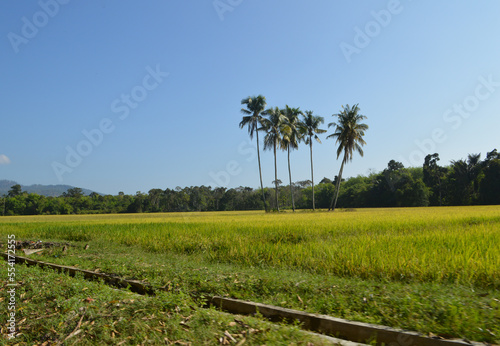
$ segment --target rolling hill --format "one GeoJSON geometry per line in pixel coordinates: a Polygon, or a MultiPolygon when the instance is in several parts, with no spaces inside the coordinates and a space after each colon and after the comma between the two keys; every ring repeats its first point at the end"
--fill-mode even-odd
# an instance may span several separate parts
{"type": "MultiPolygon", "coordinates": [[[[24,185],[20,184],[22,187],[22,191],[25,191],[29,193],[35,193],[40,195],[56,197],[61,195],[69,189],[74,188],[73,186],[67,185],[43,185],[39,184],[29,185],[24,185]]],[[[8,193],[12,186],[18,184],[17,182],[10,180],[0,180],[0,196],[8,193]]],[[[94,191],[82,188],[83,194],[88,195],[94,191]]]]}

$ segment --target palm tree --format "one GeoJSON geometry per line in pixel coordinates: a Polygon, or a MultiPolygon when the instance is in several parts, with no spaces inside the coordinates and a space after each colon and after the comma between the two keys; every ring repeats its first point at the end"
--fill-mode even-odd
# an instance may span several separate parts
{"type": "Polygon", "coordinates": [[[467,160],[462,159],[457,161],[453,160],[451,162],[452,171],[449,177],[453,183],[454,188],[452,189],[450,194],[452,197],[452,203],[463,205],[472,204],[477,197],[478,176],[480,172],[480,154],[469,154],[467,160]]]}
{"type": "Polygon", "coordinates": [[[320,143],[322,142],[317,135],[327,132],[323,129],[319,129],[319,126],[324,123],[324,118],[320,116],[315,116],[312,111],[305,111],[304,119],[303,119],[301,127],[304,133],[305,137],[305,143],[310,146],[311,175],[312,195],[312,207],[315,211],[315,199],[314,188],[313,159],[312,148],[313,138],[320,143]]]}
{"type": "Polygon", "coordinates": [[[266,100],[264,96],[260,95],[257,96],[249,97],[241,101],[241,104],[246,106],[247,109],[242,108],[241,111],[245,115],[239,125],[241,129],[247,125],[250,138],[253,139],[253,134],[256,134],[257,147],[257,151],[259,171],[260,182],[262,194],[262,197],[266,212],[268,210],[264,193],[262,176],[261,167],[258,131],[263,119],[262,114],[264,112],[266,105],[266,100]]]}
{"type": "Polygon", "coordinates": [[[293,211],[295,212],[295,208],[294,199],[292,179],[291,175],[290,154],[291,149],[298,149],[298,144],[301,140],[303,136],[303,131],[301,131],[301,122],[299,121],[299,117],[302,113],[299,108],[292,108],[286,105],[282,112],[286,119],[286,124],[288,125],[288,129],[287,133],[283,133],[283,146],[282,148],[287,150],[288,158],[288,166],[291,198],[293,211]]]}
{"type": "Polygon", "coordinates": [[[278,146],[282,147],[282,134],[288,132],[287,126],[285,123],[285,118],[278,107],[267,109],[264,114],[268,117],[262,120],[262,128],[266,133],[264,140],[264,150],[272,148],[274,153],[274,159],[275,177],[274,181],[275,187],[275,197],[276,207],[279,212],[278,191],[277,164],[276,159],[276,150],[278,146]]]}
{"type": "Polygon", "coordinates": [[[329,210],[334,211],[337,202],[344,164],[348,161],[352,161],[354,150],[358,151],[361,156],[363,156],[363,149],[360,147],[367,143],[363,140],[364,132],[368,129],[368,125],[359,122],[362,120],[366,119],[366,116],[359,114],[359,109],[358,104],[351,107],[349,105],[343,106],[341,112],[332,116],[338,116],[338,123],[333,122],[328,125],[329,127],[334,126],[336,127],[335,132],[326,138],[336,138],[336,141],[339,145],[337,151],[337,160],[343,151],[344,155],[342,162],[336,185],[336,187],[329,210]]]}
{"type": "Polygon", "coordinates": [[[478,179],[481,172],[481,169],[480,154],[469,154],[467,163],[468,161],[469,180],[473,182],[473,197],[475,200],[478,196],[477,195],[479,191],[479,179],[478,179]]]}

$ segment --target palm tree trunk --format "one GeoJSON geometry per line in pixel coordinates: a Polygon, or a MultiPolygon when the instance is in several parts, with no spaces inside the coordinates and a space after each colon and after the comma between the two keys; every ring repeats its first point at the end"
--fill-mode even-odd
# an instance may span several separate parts
{"type": "Polygon", "coordinates": [[[336,206],[339,194],[341,181],[342,180],[342,176],[345,160],[346,159],[344,159],[341,166],[341,170],[340,171],[338,180],[336,188],[336,194],[335,201],[333,206],[332,211],[334,211],[336,206]]]}
{"type": "Polygon", "coordinates": [[[277,171],[276,152],[276,141],[274,144],[274,158],[275,176],[275,197],[276,207],[279,212],[278,192],[278,184],[277,171]]]}
{"type": "Polygon", "coordinates": [[[294,196],[293,192],[293,188],[291,174],[290,157],[290,146],[288,146],[288,165],[289,175],[290,185],[291,199],[293,212],[295,212],[294,196]]]}
{"type": "Polygon", "coordinates": [[[257,148],[258,160],[259,172],[261,189],[262,193],[262,198],[264,205],[266,213],[268,210],[266,201],[263,187],[263,183],[261,169],[260,153],[259,146],[259,142],[258,131],[256,131],[257,148]]]}
{"type": "Polygon", "coordinates": [[[311,168],[311,172],[312,190],[312,204],[313,212],[315,209],[315,199],[314,190],[313,165],[312,146],[312,136],[309,137],[310,143],[310,154],[311,168]]]}
{"type": "Polygon", "coordinates": [[[342,179],[342,175],[345,162],[347,158],[346,154],[345,153],[341,166],[336,186],[332,200],[331,205],[329,210],[331,209],[333,212],[335,209],[339,193],[340,183],[342,179]]]}

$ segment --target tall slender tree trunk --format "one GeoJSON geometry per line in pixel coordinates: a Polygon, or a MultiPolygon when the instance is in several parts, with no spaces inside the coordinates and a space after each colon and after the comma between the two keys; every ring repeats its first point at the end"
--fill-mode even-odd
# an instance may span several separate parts
{"type": "Polygon", "coordinates": [[[278,185],[277,170],[276,151],[276,141],[274,144],[274,158],[275,176],[275,197],[276,207],[279,212],[278,192],[278,185]]]}
{"type": "Polygon", "coordinates": [[[291,195],[292,209],[294,213],[295,211],[294,196],[293,189],[291,173],[290,156],[290,147],[288,144],[288,167],[289,173],[290,189],[291,195]]]}
{"type": "Polygon", "coordinates": [[[258,129],[256,132],[257,147],[258,161],[259,170],[260,182],[262,194],[262,198],[264,205],[266,213],[268,210],[263,187],[263,183],[261,169],[260,153],[259,144],[258,129]]]}
{"type": "Polygon", "coordinates": [[[310,153],[311,169],[311,173],[312,191],[312,204],[313,212],[315,209],[315,201],[314,186],[314,182],[313,165],[312,146],[312,136],[310,136],[310,153]]]}
{"type": "Polygon", "coordinates": [[[335,209],[339,193],[340,184],[342,179],[342,175],[344,166],[347,156],[347,154],[345,154],[343,159],[342,162],[336,186],[330,207],[330,208],[333,212],[335,209]]]}

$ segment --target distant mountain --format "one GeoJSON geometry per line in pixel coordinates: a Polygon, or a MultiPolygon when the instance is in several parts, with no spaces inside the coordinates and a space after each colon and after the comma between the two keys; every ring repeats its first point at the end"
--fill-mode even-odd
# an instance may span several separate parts
{"type": "MultiPolygon", "coordinates": [[[[22,191],[25,191],[29,193],[35,193],[40,195],[56,197],[61,195],[69,189],[74,188],[73,186],[67,185],[42,185],[38,184],[32,185],[22,185],[22,191]]],[[[0,180],[0,196],[8,193],[12,186],[18,184],[17,182],[9,180],[0,180]]],[[[88,195],[94,191],[82,188],[83,194],[88,195]]]]}
{"type": "Polygon", "coordinates": [[[10,191],[10,187],[17,184],[17,182],[9,180],[0,180],[0,195],[1,195],[8,192],[9,189],[10,191]]]}

